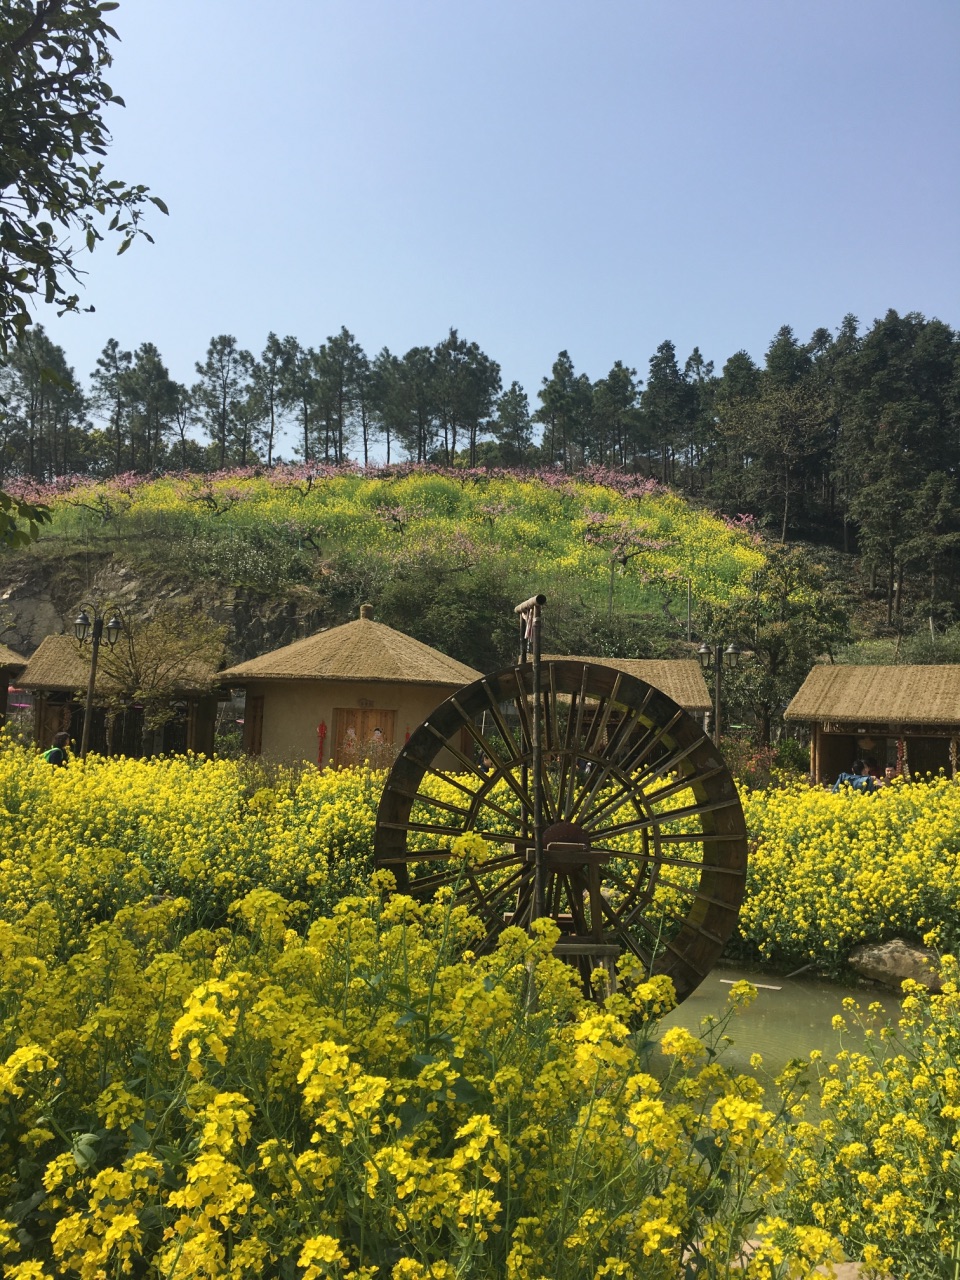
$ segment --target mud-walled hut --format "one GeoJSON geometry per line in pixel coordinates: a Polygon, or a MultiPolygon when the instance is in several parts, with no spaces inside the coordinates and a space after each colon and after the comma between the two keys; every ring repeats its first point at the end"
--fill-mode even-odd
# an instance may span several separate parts
{"type": "Polygon", "coordinates": [[[459,688],[481,677],[479,672],[389,626],[374,621],[371,605],[362,605],[359,619],[318,633],[228,669],[219,675],[224,684],[245,689],[244,746],[248,754],[279,762],[312,761],[322,765],[344,766],[368,761],[379,766],[389,764],[408,736],[437,706],[459,688]]]}

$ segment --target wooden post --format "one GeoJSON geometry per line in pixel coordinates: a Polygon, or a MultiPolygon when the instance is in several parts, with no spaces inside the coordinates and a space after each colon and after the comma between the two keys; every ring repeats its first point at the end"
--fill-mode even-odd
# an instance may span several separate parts
{"type": "MultiPolygon", "coordinates": [[[[530,920],[538,919],[546,913],[545,894],[545,874],[543,840],[543,808],[541,684],[541,609],[546,600],[544,595],[538,593],[514,608],[521,624],[521,664],[525,664],[528,651],[532,654],[532,686],[533,699],[531,729],[531,760],[533,803],[532,817],[535,866],[533,904],[530,920]]],[[[525,795],[526,771],[524,767],[522,781],[525,795]]],[[[525,821],[523,833],[524,839],[529,838],[525,821]]]]}

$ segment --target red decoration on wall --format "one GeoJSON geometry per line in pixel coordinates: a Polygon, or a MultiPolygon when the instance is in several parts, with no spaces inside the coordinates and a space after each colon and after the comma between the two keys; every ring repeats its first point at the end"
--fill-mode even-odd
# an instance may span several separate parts
{"type": "Polygon", "coordinates": [[[327,727],[325,722],[321,721],[317,727],[318,743],[318,767],[322,769],[324,764],[324,745],[327,732],[327,727]]]}

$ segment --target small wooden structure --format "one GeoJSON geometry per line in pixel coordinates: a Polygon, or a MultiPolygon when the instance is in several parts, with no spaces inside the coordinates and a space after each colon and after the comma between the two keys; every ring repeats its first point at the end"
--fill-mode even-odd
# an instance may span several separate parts
{"type": "Polygon", "coordinates": [[[6,646],[0,643],[0,726],[5,725],[8,707],[9,686],[12,680],[19,676],[27,664],[27,659],[6,646]]]}
{"type": "Polygon", "coordinates": [[[244,745],[247,753],[282,762],[308,761],[339,766],[359,764],[366,759],[377,765],[389,764],[410,733],[450,692],[476,679],[479,672],[405,634],[373,620],[372,606],[362,605],[358,619],[298,641],[223,671],[219,677],[224,683],[245,688],[244,745]]]}
{"type": "MultiPolygon", "coordinates": [[[[144,740],[143,709],[132,702],[119,712],[108,713],[103,704],[114,688],[101,666],[97,674],[95,696],[101,704],[93,707],[89,749],[100,754],[139,757],[149,751],[168,753],[196,752],[208,754],[213,751],[219,677],[215,672],[185,673],[182,688],[177,690],[171,719],[155,734],[149,747],[144,740]]],[[[67,731],[75,743],[81,742],[86,692],[90,669],[90,653],[70,635],[46,636],[26,665],[17,683],[34,695],[34,742],[42,748],[50,745],[56,732],[67,731]]]]}
{"type": "Polygon", "coordinates": [[[810,774],[816,783],[830,783],[856,759],[863,759],[881,774],[887,764],[898,768],[908,777],[943,771],[950,777],[957,777],[960,736],[960,664],[938,665],[855,666],[825,664],[814,667],[785,711],[785,720],[807,724],[810,731],[810,774]]]}

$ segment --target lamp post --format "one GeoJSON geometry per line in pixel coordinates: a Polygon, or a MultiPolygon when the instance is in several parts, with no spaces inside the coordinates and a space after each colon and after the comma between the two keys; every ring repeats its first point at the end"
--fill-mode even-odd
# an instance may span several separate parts
{"type": "Polygon", "coordinates": [[[697,654],[704,673],[713,668],[715,674],[713,739],[715,744],[719,749],[721,725],[722,672],[724,667],[733,670],[738,664],[743,650],[733,641],[724,649],[722,643],[711,645],[705,642],[698,649],[697,654]]]}
{"type": "Polygon", "coordinates": [[[84,760],[88,752],[96,676],[100,646],[105,631],[108,645],[113,648],[123,628],[123,621],[116,611],[105,624],[103,615],[95,606],[84,604],[74,622],[75,635],[82,645],[90,635],[92,640],[90,669],[86,697],[80,755],[84,760]],[[92,625],[88,610],[93,612],[93,620],[92,625]]]}

